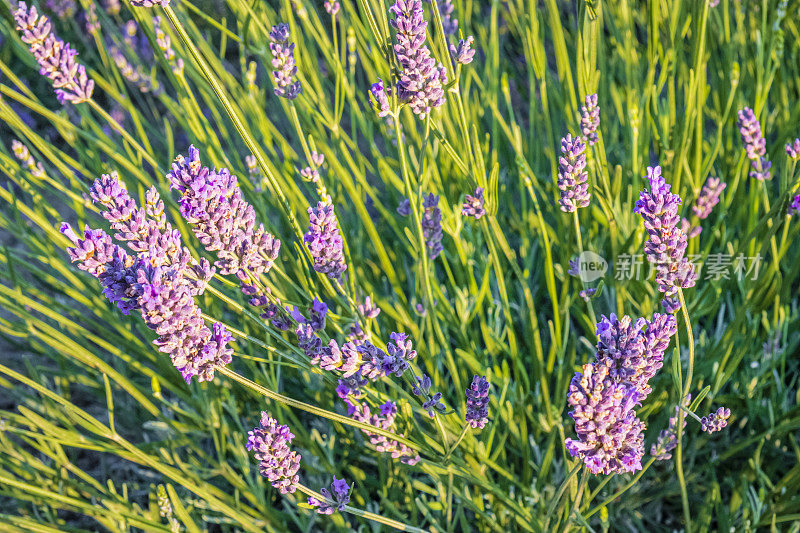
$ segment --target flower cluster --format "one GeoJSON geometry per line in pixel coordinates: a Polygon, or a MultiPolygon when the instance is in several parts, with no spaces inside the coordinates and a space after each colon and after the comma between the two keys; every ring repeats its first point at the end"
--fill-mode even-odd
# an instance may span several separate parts
{"type": "Polygon", "coordinates": [[[411,206],[410,199],[404,197],[396,209],[397,213],[402,216],[407,216],[411,214],[411,206]]]}
{"type": "Polygon", "coordinates": [[[637,402],[638,394],[635,389],[614,381],[611,376],[612,369],[607,362],[597,361],[583,365],[582,373],[577,373],[570,384],[568,402],[573,409],[570,414],[575,421],[575,427],[578,439],[567,438],[565,444],[571,455],[582,459],[590,471],[595,474],[626,473],[641,469],[641,459],[644,454],[642,433],[645,427],[644,423],[636,417],[634,409],[637,402]]]}
{"type": "Polygon", "coordinates": [[[696,205],[692,207],[693,213],[700,219],[706,219],[711,213],[713,209],[718,203],[722,192],[726,187],[726,183],[722,182],[719,178],[709,177],[701,190],[696,202],[696,205]]]}
{"type": "Polygon", "coordinates": [[[792,215],[796,213],[800,213],[800,194],[795,196],[787,211],[787,215],[792,215]]]}
{"type": "Polygon", "coordinates": [[[465,201],[462,206],[462,215],[475,218],[476,220],[481,218],[486,212],[484,206],[483,188],[477,187],[473,195],[467,194],[465,201]]]}
{"type": "Polygon", "coordinates": [[[270,49],[272,53],[273,79],[275,86],[274,91],[275,95],[291,100],[295,99],[302,92],[302,87],[300,81],[293,81],[297,71],[294,55],[295,44],[289,42],[289,26],[285,23],[279,23],[273,27],[269,34],[270,44],[270,49]]]}
{"type": "Polygon", "coordinates": [[[761,130],[761,126],[752,109],[746,107],[738,111],[738,122],[743,143],[744,143],[748,159],[750,159],[753,169],[750,173],[750,176],[760,181],[769,180],[771,177],[770,173],[771,163],[766,157],[766,142],[761,130]]]}
{"type": "Polygon", "coordinates": [[[787,143],[785,146],[785,150],[788,156],[795,161],[800,160],[800,138],[796,138],[793,142],[787,143]]]}
{"type": "Polygon", "coordinates": [[[290,449],[294,436],[286,425],[281,425],[266,412],[262,411],[260,425],[248,432],[247,449],[255,451],[254,455],[259,464],[260,473],[276,488],[283,494],[294,493],[299,479],[297,472],[300,466],[301,456],[296,452],[290,449]]]}
{"type": "Polygon", "coordinates": [[[489,400],[488,395],[489,389],[489,385],[486,377],[474,375],[469,388],[465,391],[466,399],[466,410],[465,421],[468,422],[473,429],[482,429],[488,421],[488,404],[489,400]]]}
{"type": "Polygon", "coordinates": [[[598,132],[600,121],[600,112],[598,104],[598,96],[596,93],[591,95],[586,96],[584,105],[581,110],[581,121],[580,119],[582,133],[589,145],[593,145],[598,142],[598,132]]]}
{"type": "Polygon", "coordinates": [[[450,52],[454,62],[460,64],[465,65],[472,62],[475,54],[475,49],[472,48],[474,40],[473,36],[469,36],[465,39],[460,39],[457,45],[450,43],[450,52]]]}
{"type": "Polygon", "coordinates": [[[338,1],[324,0],[324,6],[325,10],[332,16],[335,17],[340,9],[340,5],[338,1]]]}
{"type": "Polygon", "coordinates": [[[421,396],[426,399],[422,406],[424,410],[428,413],[429,417],[434,418],[437,411],[441,413],[446,412],[446,406],[441,400],[443,396],[442,392],[431,393],[432,381],[428,375],[422,373],[421,377],[416,377],[416,384],[412,386],[412,393],[417,396],[421,396]]]}
{"type": "Polygon", "coordinates": [[[156,39],[156,43],[174,74],[177,76],[181,76],[184,69],[184,61],[180,58],[176,59],[174,50],[173,50],[170,37],[166,33],[160,17],[158,16],[153,17],[153,22],[155,29],[156,39]]]}
{"type": "MultiPolygon", "coordinates": [[[[358,421],[386,430],[392,429],[397,413],[397,405],[393,402],[389,401],[379,406],[380,414],[372,414],[369,406],[365,403],[352,403],[347,400],[349,416],[358,421]]],[[[421,459],[415,451],[404,444],[381,435],[366,430],[362,430],[379,452],[390,454],[392,458],[399,459],[403,464],[414,465],[421,459]]]]}
{"type": "Polygon", "coordinates": [[[202,166],[198,150],[190,145],[187,158],[179,154],[167,176],[172,188],[181,194],[179,201],[181,214],[191,226],[195,235],[208,251],[215,252],[217,257],[215,264],[222,274],[235,274],[244,286],[251,278],[257,278],[269,271],[278,255],[281,242],[265,231],[263,224],[256,225],[254,207],[244,200],[236,177],[224,168],[217,170],[202,166]]]}
{"type": "Polygon", "coordinates": [[[336,510],[343,511],[350,499],[351,488],[344,479],[338,479],[333,475],[333,480],[330,486],[330,491],[326,488],[322,488],[320,492],[324,499],[320,499],[313,497],[308,497],[308,504],[316,509],[317,513],[326,515],[330,515],[336,510]]]}
{"type": "Polygon", "coordinates": [[[720,431],[727,426],[727,421],[731,414],[730,409],[723,407],[719,407],[717,411],[713,412],[708,415],[701,418],[702,431],[706,432],[710,434],[720,431]]]}
{"type": "Polygon", "coordinates": [[[63,104],[67,102],[78,103],[87,101],[91,98],[95,82],[88,77],[84,66],[76,62],[77,53],[71,46],[51,33],[51,25],[49,19],[45,16],[40,16],[34,6],[28,8],[25,2],[20,2],[14,14],[17,30],[22,32],[22,41],[28,45],[31,52],[41,67],[40,74],[46,76],[52,81],[58,101],[63,104]]]}
{"type": "Polygon", "coordinates": [[[447,83],[446,70],[441,64],[437,65],[428,48],[425,44],[427,23],[424,19],[421,0],[397,0],[389,10],[396,16],[390,21],[396,32],[397,43],[394,48],[400,68],[398,87],[398,96],[409,103],[413,112],[421,118],[425,118],[433,109],[442,105],[444,101],[444,92],[443,85],[447,83]]]}
{"type": "Polygon", "coordinates": [[[443,249],[441,242],[443,236],[441,223],[442,217],[440,208],[438,206],[439,200],[439,196],[430,193],[425,198],[423,204],[424,211],[421,223],[425,242],[430,254],[431,260],[435,259],[439,256],[443,249]]]}
{"type": "Polygon", "coordinates": [[[660,166],[647,168],[647,177],[651,190],[644,189],[640,193],[640,199],[635,203],[634,212],[643,216],[645,228],[650,237],[643,247],[649,261],[656,266],[656,281],[660,292],[665,293],[662,303],[667,311],[672,313],[680,309],[680,303],[675,297],[679,288],[688,288],[694,286],[697,276],[691,263],[684,256],[687,244],[687,236],[677,225],[680,220],[678,211],[681,201],[679,195],[670,193],[670,186],[665,183],[660,166]]]}
{"type": "Polygon", "coordinates": [[[561,139],[561,150],[562,154],[559,158],[557,186],[561,192],[559,203],[561,210],[565,212],[574,212],[578,208],[588,207],[590,200],[590,194],[588,190],[588,174],[585,169],[587,165],[585,151],[587,145],[579,138],[567,133],[567,136],[561,139]]]}
{"type": "Polygon", "coordinates": [[[455,9],[452,0],[442,0],[437,3],[442,21],[442,26],[443,30],[446,35],[455,35],[458,28],[458,20],[453,17],[453,13],[455,9]]]}
{"type": "Polygon", "coordinates": [[[373,98],[378,117],[382,118],[388,116],[391,111],[389,99],[391,95],[391,87],[385,88],[383,81],[379,78],[377,82],[372,84],[370,88],[370,92],[373,98]]]}
{"type": "Polygon", "coordinates": [[[339,232],[338,224],[332,203],[319,202],[316,207],[309,207],[308,211],[310,219],[309,230],[304,236],[304,240],[308,246],[309,250],[314,261],[314,269],[318,272],[326,275],[330,278],[339,281],[347,268],[343,253],[343,240],[339,232]]]}

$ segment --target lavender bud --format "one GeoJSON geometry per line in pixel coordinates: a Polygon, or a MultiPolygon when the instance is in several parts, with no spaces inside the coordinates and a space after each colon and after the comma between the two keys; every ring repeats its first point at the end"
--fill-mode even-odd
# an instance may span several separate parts
{"type": "Polygon", "coordinates": [[[377,112],[378,117],[385,117],[389,115],[391,110],[390,107],[389,96],[391,96],[391,88],[385,88],[382,79],[377,79],[379,80],[371,85],[370,92],[373,98],[374,106],[377,112]]]}
{"type": "MultiPolygon", "coordinates": [[[[677,424],[679,412],[679,407],[675,406],[675,415],[669,419],[668,428],[660,431],[657,441],[651,447],[650,454],[658,461],[669,460],[672,456],[670,452],[677,447],[677,424]]],[[[691,394],[685,396],[682,402],[683,407],[688,407],[691,400],[691,394]]],[[[685,427],[687,423],[684,418],[683,427],[685,427]]]]}
{"type": "Polygon", "coordinates": [[[790,216],[796,213],[800,213],[800,194],[795,196],[787,211],[787,215],[790,216]]]}
{"type": "Polygon", "coordinates": [[[590,200],[590,194],[588,190],[588,174],[585,170],[586,166],[585,143],[578,137],[572,137],[570,133],[561,140],[561,149],[562,155],[559,159],[559,168],[557,184],[561,192],[559,203],[561,210],[565,212],[574,212],[577,208],[588,207],[590,200]]]}
{"type": "Polygon", "coordinates": [[[750,159],[753,169],[750,173],[750,176],[760,181],[769,180],[771,176],[769,171],[771,167],[771,163],[765,158],[766,152],[766,142],[762,134],[761,126],[752,109],[746,107],[738,112],[738,122],[742,139],[746,149],[748,159],[750,159]]]}
{"type": "Polygon", "coordinates": [[[321,489],[320,492],[324,499],[320,500],[314,497],[308,497],[308,504],[316,508],[318,514],[330,515],[336,510],[343,511],[350,499],[351,488],[344,479],[338,479],[333,475],[333,481],[330,486],[330,491],[326,488],[321,489]]]}
{"type": "Polygon", "coordinates": [[[441,242],[442,238],[441,215],[441,211],[438,205],[439,201],[439,197],[431,193],[424,199],[423,207],[424,211],[421,223],[426,246],[429,250],[431,260],[435,259],[439,256],[443,249],[441,242]]]}
{"type": "Polygon", "coordinates": [[[725,407],[719,407],[716,412],[713,412],[706,416],[701,418],[702,430],[710,434],[720,431],[727,426],[727,421],[731,414],[731,410],[725,407]]]}
{"type": "Polygon", "coordinates": [[[411,206],[409,198],[404,198],[400,203],[396,209],[396,212],[402,216],[406,216],[410,215],[411,211],[411,206]]]}
{"type": "Polygon", "coordinates": [[[705,219],[710,215],[713,208],[718,204],[721,193],[726,187],[726,183],[722,182],[719,178],[709,177],[702,189],[698,197],[696,204],[692,209],[693,213],[700,219],[705,219]]]}
{"type": "Polygon", "coordinates": [[[467,193],[465,201],[462,206],[462,215],[475,218],[476,220],[481,218],[486,213],[484,206],[483,188],[479,187],[475,190],[474,196],[467,193]]]}
{"type": "Polygon", "coordinates": [[[581,114],[581,129],[583,134],[590,146],[598,142],[598,136],[597,132],[599,128],[600,120],[597,94],[592,94],[585,97],[585,103],[582,107],[581,114]]]}
{"type": "Polygon", "coordinates": [[[476,51],[472,48],[474,40],[473,36],[468,36],[467,39],[460,39],[457,45],[450,43],[450,52],[454,62],[464,65],[468,64],[472,62],[476,51]]]}
{"type": "Polygon", "coordinates": [[[339,231],[333,205],[323,202],[319,202],[316,207],[308,207],[310,221],[309,229],[304,237],[314,262],[314,269],[318,272],[326,275],[330,278],[339,281],[342,275],[346,271],[347,267],[343,254],[343,241],[339,231]]]}
{"type": "Polygon", "coordinates": [[[131,0],[131,5],[135,7],[143,7],[147,8],[152,7],[159,5],[166,8],[169,4],[169,0],[131,0]]]}
{"type": "MultiPolygon", "coordinates": [[[[354,404],[347,401],[349,416],[358,421],[386,430],[392,430],[397,412],[396,403],[389,401],[379,407],[380,415],[372,414],[369,407],[366,403],[358,403],[354,404]]],[[[381,435],[362,430],[379,452],[390,454],[392,458],[399,459],[403,464],[414,465],[420,460],[419,454],[404,444],[398,442],[381,435]]]]}
{"type": "Polygon", "coordinates": [[[299,81],[292,81],[297,71],[294,55],[295,43],[289,43],[289,26],[283,22],[274,26],[269,34],[270,44],[269,46],[273,56],[272,63],[273,69],[274,93],[278,96],[291,100],[296,98],[302,92],[302,87],[299,81]]]}
{"type": "Polygon", "coordinates": [[[483,429],[488,421],[489,384],[485,376],[474,376],[470,386],[465,392],[466,398],[466,410],[465,421],[474,429],[483,429]]]}
{"type": "Polygon", "coordinates": [[[325,9],[332,17],[336,16],[340,8],[340,5],[338,1],[325,0],[323,5],[325,9]]]}
{"type": "Polygon", "coordinates": [[[800,138],[798,138],[793,141],[793,143],[788,143],[785,145],[785,149],[788,156],[795,161],[800,160],[800,138]]]}
{"type": "Polygon", "coordinates": [[[255,451],[255,459],[259,461],[259,468],[261,475],[267,478],[269,482],[283,494],[294,493],[299,479],[297,472],[300,466],[301,456],[290,448],[294,437],[287,426],[278,424],[267,412],[262,411],[260,425],[249,432],[246,448],[255,451]]]}

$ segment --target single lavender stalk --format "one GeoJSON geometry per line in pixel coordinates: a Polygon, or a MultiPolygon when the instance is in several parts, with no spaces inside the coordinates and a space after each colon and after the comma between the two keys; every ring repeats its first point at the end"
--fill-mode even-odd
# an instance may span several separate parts
{"type": "MultiPolygon", "coordinates": [[[[452,0],[437,0],[437,3],[442,21],[442,29],[446,35],[455,35],[458,28],[458,20],[452,16],[455,9],[452,0]]],[[[429,3],[432,0],[424,0],[429,3]]]]}
{"type": "Polygon", "coordinates": [[[766,142],[763,136],[760,124],[751,108],[745,107],[738,112],[738,122],[743,143],[744,143],[748,159],[750,159],[753,169],[750,173],[750,176],[760,181],[769,180],[771,177],[770,172],[771,162],[766,159],[766,142]]]}
{"type": "Polygon", "coordinates": [[[166,7],[169,6],[170,0],[130,0],[132,6],[137,7],[143,7],[147,8],[152,7],[159,5],[162,7],[166,7]]]}
{"type": "Polygon", "coordinates": [[[611,367],[601,361],[583,365],[582,373],[577,373],[570,384],[568,402],[573,409],[570,414],[575,421],[575,427],[578,439],[566,438],[565,445],[572,456],[580,458],[593,474],[605,474],[633,472],[641,469],[641,459],[644,453],[642,432],[645,426],[637,417],[633,409],[637,402],[638,394],[634,388],[615,382],[610,376],[611,367]]]}
{"type": "Polygon", "coordinates": [[[721,193],[726,187],[726,183],[722,182],[719,178],[709,177],[702,189],[697,199],[696,205],[692,207],[693,213],[700,219],[706,219],[711,213],[714,207],[718,204],[721,193]]]}
{"type": "Polygon", "coordinates": [[[249,432],[246,446],[247,450],[253,450],[255,459],[259,461],[259,468],[261,475],[283,494],[290,494],[296,491],[299,480],[298,472],[301,460],[301,456],[291,449],[292,441],[294,436],[287,426],[278,424],[276,420],[266,411],[262,411],[260,425],[249,432]]]}
{"type": "Polygon", "coordinates": [[[588,190],[588,174],[585,170],[586,166],[585,143],[578,137],[572,137],[570,133],[561,140],[561,149],[562,155],[559,159],[559,168],[557,184],[561,192],[559,203],[561,210],[565,212],[573,212],[580,208],[588,206],[590,201],[590,194],[588,190]]]}
{"type": "Polygon", "coordinates": [[[800,213],[800,195],[796,195],[794,198],[787,211],[787,215],[791,216],[792,215],[798,213],[800,213]]]}
{"type": "Polygon", "coordinates": [[[408,102],[413,112],[420,118],[425,118],[431,111],[444,103],[444,86],[447,82],[446,70],[441,64],[437,65],[428,48],[425,44],[427,23],[424,19],[421,0],[397,0],[389,10],[396,16],[390,21],[396,32],[396,43],[394,47],[400,69],[399,80],[397,85],[398,95],[402,100],[408,102]]]}
{"type": "Polygon", "coordinates": [[[470,387],[465,391],[466,399],[466,410],[465,421],[474,429],[483,429],[488,421],[489,384],[486,377],[474,375],[470,387]]]}
{"type": "Polygon", "coordinates": [[[87,101],[91,98],[95,82],[88,77],[84,66],[76,62],[77,53],[71,46],[51,33],[51,25],[49,20],[45,15],[40,16],[34,6],[28,8],[25,2],[20,2],[14,14],[16,29],[22,32],[22,41],[28,45],[31,52],[41,67],[40,74],[46,76],[52,81],[58,101],[62,104],[66,102],[79,103],[87,101]]]}
{"type": "Polygon", "coordinates": [[[335,510],[344,511],[346,506],[350,501],[350,494],[352,489],[344,479],[338,479],[333,475],[333,480],[330,486],[330,492],[327,488],[323,488],[319,491],[324,498],[323,500],[313,497],[308,497],[308,504],[316,509],[317,513],[327,515],[331,515],[335,510]]]}
{"type": "Polygon", "coordinates": [[[402,216],[407,216],[411,214],[411,206],[410,199],[404,197],[396,209],[396,212],[402,216]]]}
{"type": "MultiPolygon", "coordinates": [[[[656,461],[662,461],[670,459],[672,456],[671,452],[677,447],[677,429],[680,407],[676,405],[674,416],[669,419],[668,428],[661,431],[656,442],[652,444],[650,454],[654,457],[656,461]]],[[[688,407],[691,400],[691,395],[687,395],[682,402],[683,407],[688,407]]],[[[684,419],[683,426],[685,429],[686,423],[684,419]]]]}
{"type": "MultiPolygon", "coordinates": [[[[369,406],[365,403],[352,403],[347,401],[349,416],[356,420],[388,431],[393,427],[397,412],[397,405],[390,400],[379,406],[380,415],[371,413],[369,406]]],[[[387,438],[383,435],[372,433],[366,430],[362,430],[379,452],[390,454],[392,458],[399,459],[403,464],[414,465],[421,459],[416,452],[404,444],[387,438]]]]}
{"type": "Polygon", "coordinates": [[[462,206],[462,215],[475,218],[476,220],[481,218],[486,212],[484,208],[484,203],[483,188],[479,187],[475,189],[474,195],[467,194],[465,201],[462,206]]]}
{"type": "Polygon", "coordinates": [[[91,35],[96,35],[100,32],[101,26],[97,14],[96,7],[96,3],[90,3],[87,8],[85,13],[86,21],[85,28],[87,33],[91,35]]]}
{"type": "Polygon", "coordinates": [[[300,81],[293,81],[297,71],[294,55],[295,44],[289,42],[289,26],[284,23],[279,23],[273,27],[269,34],[270,44],[270,49],[272,53],[273,79],[275,86],[274,91],[275,95],[291,100],[295,99],[302,91],[302,87],[300,81]]]}
{"type": "Polygon", "coordinates": [[[120,49],[114,46],[108,46],[109,54],[122,75],[125,79],[138,88],[140,92],[145,93],[153,92],[155,88],[152,80],[143,70],[141,66],[134,67],[128,60],[120,49]]]}
{"type": "Polygon", "coordinates": [[[475,54],[476,50],[472,48],[474,41],[473,36],[469,36],[465,39],[460,39],[457,45],[449,44],[451,56],[454,62],[462,65],[466,65],[472,62],[475,54]]]}
{"type": "Polygon", "coordinates": [[[701,419],[702,431],[706,432],[710,434],[720,431],[727,426],[727,421],[731,414],[730,409],[723,407],[719,407],[716,412],[713,412],[701,419]]]}
{"type": "Polygon", "coordinates": [[[338,1],[325,0],[323,5],[325,10],[333,17],[337,15],[340,9],[340,5],[338,1]]]}
{"type": "Polygon", "coordinates": [[[643,216],[645,228],[649,236],[644,248],[648,260],[656,266],[656,282],[660,291],[664,294],[663,305],[670,314],[680,309],[680,304],[676,297],[678,289],[693,287],[698,277],[692,265],[684,256],[687,244],[687,235],[677,227],[679,220],[678,211],[681,201],[679,195],[670,193],[670,186],[666,184],[661,174],[661,166],[647,168],[651,192],[645,189],[640,192],[640,199],[635,203],[634,212],[643,216]]]}
{"type": "Polygon", "coordinates": [[[796,161],[800,160],[800,137],[791,142],[785,145],[785,150],[788,156],[792,159],[796,161]]]}
{"type": "Polygon", "coordinates": [[[338,224],[332,203],[319,202],[316,207],[308,207],[310,221],[309,229],[304,237],[314,262],[314,269],[318,272],[326,275],[333,280],[340,281],[343,274],[347,268],[343,253],[343,241],[339,231],[338,224]]]}
{"type": "Polygon", "coordinates": [[[422,406],[431,419],[435,417],[436,412],[442,413],[446,411],[446,406],[441,400],[443,396],[442,392],[431,393],[432,382],[429,376],[424,374],[420,377],[416,377],[416,383],[412,387],[412,393],[417,396],[423,396],[426,400],[422,406]]]}
{"type": "Polygon", "coordinates": [[[596,93],[585,97],[585,103],[582,107],[581,114],[581,126],[582,134],[591,147],[598,142],[598,131],[600,123],[600,111],[598,105],[598,96],[596,93]]]}
{"type": "Polygon", "coordinates": [[[443,236],[441,224],[441,211],[438,206],[439,200],[438,196],[431,193],[426,196],[423,204],[424,212],[421,223],[426,246],[429,250],[431,260],[435,260],[439,256],[443,249],[441,242],[443,236]]]}

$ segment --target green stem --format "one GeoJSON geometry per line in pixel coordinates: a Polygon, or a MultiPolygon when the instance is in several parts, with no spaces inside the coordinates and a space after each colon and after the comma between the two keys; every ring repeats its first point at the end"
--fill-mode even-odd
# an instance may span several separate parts
{"type": "Polygon", "coordinates": [[[455,450],[463,439],[471,426],[469,424],[465,424],[460,434],[457,438],[444,457],[443,462],[446,461],[455,450]]]}
{"type": "Polygon", "coordinates": [[[543,531],[549,531],[548,527],[552,517],[552,514],[571,481],[575,476],[582,465],[582,462],[578,461],[572,470],[568,474],[566,478],[562,482],[547,512],[543,529],[543,531]]]}
{"type": "MultiPolygon", "coordinates": [[[[676,454],[676,472],[679,481],[686,533],[691,533],[691,515],[688,497],[688,493],[683,468],[683,450],[682,441],[683,431],[679,429],[683,427],[685,415],[683,409],[678,412],[677,428],[679,428],[677,439],[676,454]]],[[[693,375],[694,357],[694,341],[692,328],[682,288],[678,288],[678,294],[687,334],[689,354],[689,358],[687,368],[686,380],[679,401],[679,406],[682,402],[684,397],[689,394],[693,375]]]]}
{"type": "Polygon", "coordinates": [[[634,486],[643,475],[650,467],[655,462],[655,458],[652,457],[637,474],[621,489],[606,499],[601,503],[594,507],[587,513],[583,516],[586,520],[619,497],[633,486],[634,486]]]}

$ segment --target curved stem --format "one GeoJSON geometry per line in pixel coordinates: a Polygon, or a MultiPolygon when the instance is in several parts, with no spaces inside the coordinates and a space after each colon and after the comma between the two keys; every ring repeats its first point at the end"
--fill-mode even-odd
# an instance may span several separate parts
{"type": "MultiPolygon", "coordinates": [[[[688,493],[683,468],[683,450],[682,441],[683,431],[679,430],[677,435],[676,458],[676,472],[679,481],[686,533],[691,533],[691,516],[688,498],[688,493]]],[[[693,333],[684,296],[681,288],[678,288],[678,295],[684,320],[688,343],[689,355],[686,378],[679,402],[682,402],[684,397],[689,393],[693,376],[694,356],[694,344],[693,333]]],[[[685,414],[683,410],[679,410],[677,424],[676,428],[683,428],[685,414]]]]}

